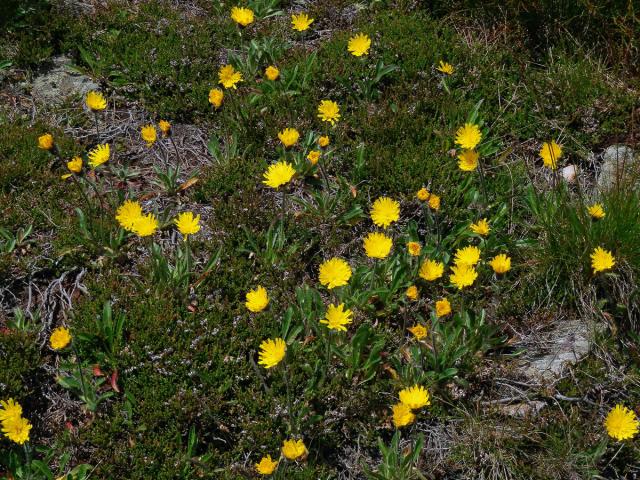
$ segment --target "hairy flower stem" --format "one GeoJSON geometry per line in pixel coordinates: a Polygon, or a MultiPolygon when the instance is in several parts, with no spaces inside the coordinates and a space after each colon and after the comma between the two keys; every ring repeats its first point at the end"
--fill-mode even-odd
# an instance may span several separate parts
{"type": "Polygon", "coordinates": [[[101,135],[100,133],[98,120],[97,116],[98,116],[97,112],[94,111],[94,121],[96,129],[97,135],[97,143],[99,144],[101,139],[101,135]]]}
{"type": "Polygon", "coordinates": [[[286,191],[287,190],[283,189],[282,194],[281,214],[281,224],[284,225],[284,221],[286,208],[286,191]]]}
{"type": "Polygon", "coordinates": [[[182,158],[179,153],[177,146],[174,141],[172,137],[169,137],[171,143],[175,151],[178,161],[177,165],[176,166],[176,172],[178,172],[180,168],[181,165],[183,164],[182,159],[182,158]]]}
{"type": "Polygon", "coordinates": [[[325,181],[325,182],[327,190],[328,192],[330,188],[329,185],[329,181],[328,177],[324,168],[322,158],[318,163],[321,173],[325,181]]]}
{"type": "Polygon", "coordinates": [[[87,397],[88,398],[86,385],[85,382],[84,375],[81,367],[79,354],[75,345],[75,343],[72,343],[72,349],[76,357],[76,362],[81,382],[83,398],[83,400],[86,404],[87,397]]]}
{"type": "Polygon", "coordinates": [[[287,402],[288,414],[290,429],[293,434],[297,433],[297,429],[295,427],[293,419],[293,405],[291,391],[290,381],[289,377],[290,375],[288,364],[285,358],[283,373],[286,389],[287,402]]]}
{"type": "Polygon", "coordinates": [[[77,187],[83,199],[89,208],[92,213],[94,211],[93,206],[81,185],[79,180],[78,179],[75,174],[72,174],[72,178],[74,183],[77,187]]]}
{"type": "Polygon", "coordinates": [[[489,203],[489,201],[486,186],[486,182],[485,178],[484,169],[482,165],[482,161],[478,161],[479,170],[479,174],[481,186],[483,192],[484,202],[484,208],[488,207],[489,203]]]}

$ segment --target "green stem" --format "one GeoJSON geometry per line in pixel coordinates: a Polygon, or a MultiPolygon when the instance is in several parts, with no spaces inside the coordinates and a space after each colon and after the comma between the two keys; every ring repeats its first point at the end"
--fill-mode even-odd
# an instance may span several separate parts
{"type": "Polygon", "coordinates": [[[88,398],[87,390],[83,373],[80,362],[80,358],[79,354],[75,345],[75,343],[72,343],[72,349],[76,357],[76,364],[78,368],[79,373],[81,382],[83,396],[83,400],[85,403],[88,398]]]}
{"type": "Polygon", "coordinates": [[[479,171],[480,180],[481,186],[483,192],[484,200],[484,204],[485,208],[488,207],[489,203],[487,191],[485,181],[484,169],[482,165],[482,161],[478,161],[479,171]]]}
{"type": "Polygon", "coordinates": [[[98,120],[97,115],[98,115],[97,112],[94,111],[94,121],[97,133],[97,143],[99,144],[101,139],[101,135],[100,133],[98,120]]]}
{"type": "Polygon", "coordinates": [[[288,413],[290,428],[291,433],[293,434],[297,433],[293,420],[293,406],[289,376],[289,368],[285,358],[285,362],[283,372],[286,387],[287,403],[288,413]]]}

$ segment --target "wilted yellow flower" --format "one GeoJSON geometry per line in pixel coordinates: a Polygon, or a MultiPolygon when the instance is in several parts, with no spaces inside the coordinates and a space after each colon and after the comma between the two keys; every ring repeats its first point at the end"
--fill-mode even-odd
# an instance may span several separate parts
{"type": "Polygon", "coordinates": [[[304,31],[308,29],[315,19],[310,18],[306,13],[301,13],[299,14],[292,14],[291,18],[292,28],[298,31],[304,31]]]}
{"type": "Polygon", "coordinates": [[[277,338],[275,339],[269,339],[265,340],[260,344],[259,359],[258,363],[268,369],[273,367],[280,363],[284,359],[287,349],[285,341],[281,338],[277,338]]]}
{"type": "Polygon", "coordinates": [[[426,337],[427,335],[427,328],[422,325],[418,324],[408,329],[414,336],[415,338],[419,340],[426,337]]]}
{"type": "Polygon", "coordinates": [[[416,194],[416,197],[421,201],[426,201],[429,199],[430,195],[430,194],[426,188],[422,187],[416,194]]]}
{"type": "Polygon", "coordinates": [[[52,135],[48,133],[43,135],[38,138],[38,147],[41,149],[46,150],[48,151],[53,149],[54,145],[54,139],[52,135]]]}
{"type": "Polygon", "coordinates": [[[86,96],[85,102],[88,108],[94,112],[101,111],[105,109],[107,105],[106,99],[104,97],[101,92],[93,91],[89,91],[86,96]]]}
{"type": "Polygon", "coordinates": [[[321,154],[321,152],[316,150],[311,150],[307,156],[307,158],[311,164],[312,165],[316,165],[318,162],[320,158],[321,154]]]}
{"type": "Polygon", "coordinates": [[[71,341],[71,337],[70,333],[68,329],[64,327],[58,327],[52,331],[49,339],[51,348],[55,350],[60,350],[65,348],[71,341]]]}
{"type": "Polygon", "coordinates": [[[376,232],[372,232],[364,239],[363,244],[366,255],[371,258],[377,258],[381,259],[386,257],[389,255],[392,245],[392,239],[381,233],[376,232]]]}
{"type": "Polygon", "coordinates": [[[490,232],[490,227],[488,222],[486,218],[483,218],[477,222],[470,225],[470,229],[475,233],[484,237],[488,235],[490,232]]]}
{"type": "Polygon", "coordinates": [[[459,160],[458,165],[461,171],[473,171],[477,169],[478,165],[479,154],[474,150],[465,150],[461,154],[457,155],[459,160]]]}
{"type": "Polygon", "coordinates": [[[263,175],[264,179],[262,183],[272,188],[276,189],[283,185],[287,184],[292,178],[296,172],[292,165],[285,161],[281,161],[270,165],[267,170],[263,175]]]}
{"type": "Polygon", "coordinates": [[[245,27],[253,23],[254,19],[254,13],[251,9],[242,7],[233,7],[231,10],[231,19],[241,26],[245,27]]]}
{"type": "Polygon", "coordinates": [[[400,402],[392,407],[393,415],[393,423],[396,428],[400,428],[409,425],[414,422],[415,416],[410,407],[405,404],[400,402]]]}
{"type": "Polygon", "coordinates": [[[415,285],[412,285],[407,288],[405,294],[409,299],[414,301],[418,299],[419,294],[418,289],[415,285]]]}
{"type": "Polygon", "coordinates": [[[110,148],[109,144],[99,144],[88,153],[89,165],[94,168],[98,167],[108,161],[110,157],[110,148]]]}
{"type": "Polygon", "coordinates": [[[421,245],[419,242],[411,241],[407,243],[407,249],[410,255],[413,256],[419,256],[421,252],[421,245]]]}
{"type": "Polygon", "coordinates": [[[248,310],[255,313],[259,312],[265,309],[269,302],[269,298],[266,289],[259,285],[253,290],[250,290],[246,295],[246,300],[245,305],[248,310]]]}
{"type": "MultiPolygon", "coordinates": [[[[237,89],[236,84],[244,80],[243,79],[241,72],[235,70],[235,68],[231,65],[226,65],[221,67],[218,74],[219,78],[219,84],[221,84],[226,88],[230,88],[237,89]]],[[[210,94],[210,102],[211,100],[211,92],[210,94]]]]}
{"type": "Polygon", "coordinates": [[[199,223],[200,219],[200,215],[194,216],[193,212],[182,212],[174,219],[174,223],[177,227],[180,233],[184,236],[185,240],[191,235],[197,233],[201,227],[199,223]]]}
{"type": "Polygon", "coordinates": [[[454,73],[454,67],[450,64],[441,60],[440,59],[439,65],[437,68],[437,70],[444,74],[451,75],[454,73]]]}
{"type": "Polygon", "coordinates": [[[322,100],[318,107],[318,116],[321,120],[325,122],[330,122],[333,126],[341,117],[339,107],[337,103],[333,101],[329,100],[322,100]]]}
{"type": "Polygon", "coordinates": [[[454,263],[458,265],[464,264],[472,266],[476,265],[480,259],[480,248],[473,246],[468,246],[461,249],[458,249],[455,254],[454,263]]]}
{"type": "Polygon", "coordinates": [[[428,390],[419,385],[415,385],[404,389],[399,392],[399,398],[400,402],[406,405],[413,410],[422,408],[431,404],[428,390]]]}
{"type": "Polygon", "coordinates": [[[433,281],[443,276],[444,264],[440,262],[434,260],[426,259],[422,264],[419,271],[419,276],[425,280],[429,281],[433,281]]]}
{"type": "Polygon", "coordinates": [[[277,80],[278,79],[280,74],[279,69],[274,66],[270,65],[265,70],[265,75],[268,80],[273,81],[277,80]]]}
{"type": "Polygon", "coordinates": [[[302,439],[296,440],[290,439],[292,440],[284,440],[282,448],[282,453],[287,459],[292,460],[296,460],[304,456],[307,452],[306,447],[302,439]]]}
{"type": "Polygon", "coordinates": [[[399,202],[387,197],[379,197],[373,204],[370,213],[371,218],[374,224],[381,227],[386,228],[392,223],[399,219],[400,207],[399,202]]]}
{"type": "Polygon", "coordinates": [[[505,254],[499,254],[492,259],[489,264],[492,268],[496,274],[503,274],[510,270],[511,266],[511,259],[505,254]]]}
{"type": "Polygon", "coordinates": [[[327,136],[320,136],[318,140],[318,145],[322,148],[323,148],[327,147],[330,143],[330,138],[327,136]]]}
{"type": "Polygon", "coordinates": [[[222,90],[220,89],[214,88],[210,90],[209,95],[209,101],[217,110],[222,105],[223,97],[224,99],[224,94],[222,90]]]}
{"type": "Polygon", "coordinates": [[[461,265],[456,265],[451,268],[452,272],[450,276],[450,282],[454,285],[460,290],[464,288],[472,285],[477,278],[478,274],[474,267],[470,265],[466,264],[459,264],[461,265]]]}
{"type": "Polygon", "coordinates": [[[437,195],[433,193],[432,192],[429,196],[428,203],[429,207],[433,210],[437,211],[440,209],[441,201],[440,196],[437,195]]]}
{"type": "Polygon", "coordinates": [[[591,265],[595,274],[599,272],[611,269],[616,264],[615,259],[611,252],[607,251],[600,247],[596,247],[590,256],[592,261],[591,265]]]}
{"type": "Polygon", "coordinates": [[[139,203],[135,201],[130,200],[126,200],[116,211],[116,219],[122,228],[128,231],[132,231],[135,224],[142,215],[142,209],[139,203]]]}
{"type": "Polygon", "coordinates": [[[606,215],[602,204],[598,203],[596,203],[588,208],[588,212],[591,217],[596,220],[599,220],[605,217],[606,215]]]}
{"type": "Polygon", "coordinates": [[[14,418],[20,418],[22,415],[22,409],[21,405],[12,398],[7,399],[9,400],[0,400],[0,421],[4,422],[14,418]]]}
{"type": "Polygon", "coordinates": [[[161,119],[158,124],[159,127],[162,133],[163,137],[166,137],[170,136],[171,132],[172,125],[168,121],[164,120],[161,119]]]}
{"type": "Polygon", "coordinates": [[[29,433],[32,427],[30,423],[27,419],[20,417],[15,417],[2,422],[2,432],[6,438],[20,445],[23,444],[29,440],[29,433]]]}
{"type": "Polygon", "coordinates": [[[344,310],[345,305],[342,303],[337,306],[330,304],[325,315],[325,319],[319,321],[322,324],[326,324],[328,328],[332,330],[343,331],[347,331],[346,325],[352,324],[352,317],[353,313],[350,309],[344,310]]]}
{"type": "Polygon", "coordinates": [[[436,317],[440,318],[441,317],[445,316],[451,313],[452,309],[451,310],[451,305],[448,299],[444,298],[435,302],[436,317]]]}
{"type": "Polygon", "coordinates": [[[350,38],[348,44],[348,51],[353,55],[359,57],[368,54],[371,44],[371,40],[369,36],[362,33],[360,33],[350,38]]]}
{"type": "Polygon", "coordinates": [[[619,441],[633,438],[637,434],[640,427],[640,423],[635,413],[628,408],[620,404],[618,404],[609,412],[604,423],[609,436],[619,441]]]}
{"type": "Polygon", "coordinates": [[[261,459],[259,463],[255,464],[255,468],[257,472],[262,475],[269,475],[273,473],[278,465],[278,461],[273,461],[270,455],[267,455],[261,459]]]}
{"type": "Polygon", "coordinates": [[[284,130],[278,133],[278,137],[284,146],[288,148],[294,145],[298,142],[299,136],[299,132],[294,128],[285,128],[284,130]]]}
{"type": "Polygon", "coordinates": [[[158,228],[159,224],[157,218],[151,213],[146,215],[142,215],[135,220],[132,227],[133,232],[140,237],[146,237],[154,234],[158,228]]]}
{"type": "Polygon", "coordinates": [[[329,289],[346,285],[351,277],[352,275],[352,270],[348,263],[344,259],[334,257],[321,264],[319,268],[319,280],[321,284],[329,289]]]}
{"type": "Polygon", "coordinates": [[[74,173],[78,173],[82,170],[83,162],[82,158],[78,156],[74,156],[73,159],[68,162],[67,161],[67,166],[68,170],[74,173]]]}
{"type": "Polygon", "coordinates": [[[465,125],[459,128],[456,132],[455,143],[459,145],[462,149],[473,150],[479,144],[482,138],[482,133],[478,125],[470,123],[465,123],[465,125]]]}
{"type": "Polygon", "coordinates": [[[141,136],[143,140],[147,142],[147,146],[150,147],[156,142],[157,138],[157,133],[154,125],[149,124],[141,128],[141,136]]]}
{"type": "Polygon", "coordinates": [[[556,143],[554,139],[549,143],[544,143],[539,153],[539,155],[542,159],[545,166],[554,170],[557,168],[557,161],[561,158],[562,154],[562,146],[556,143]]]}

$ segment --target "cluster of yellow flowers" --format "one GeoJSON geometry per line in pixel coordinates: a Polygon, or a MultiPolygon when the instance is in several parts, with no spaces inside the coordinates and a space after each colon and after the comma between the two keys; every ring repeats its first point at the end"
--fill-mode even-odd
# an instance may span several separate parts
{"type": "MultiPolygon", "coordinates": [[[[159,227],[159,222],[156,216],[152,213],[144,214],[141,206],[137,201],[127,200],[117,209],[115,218],[123,229],[133,233],[141,237],[145,237],[153,235],[159,227]]],[[[194,215],[193,212],[181,212],[173,221],[173,222],[186,241],[189,235],[192,235],[200,231],[200,215],[194,215]]]]}
{"type": "Polygon", "coordinates": [[[11,441],[21,445],[29,441],[29,437],[32,426],[28,420],[22,416],[23,411],[22,406],[11,398],[7,400],[0,400],[0,423],[3,435],[11,441]]]}
{"type": "Polygon", "coordinates": [[[412,424],[416,418],[415,411],[427,406],[431,404],[429,393],[427,389],[420,385],[415,385],[404,389],[399,392],[399,402],[395,404],[392,408],[393,415],[392,419],[396,428],[400,428],[412,424]]]}

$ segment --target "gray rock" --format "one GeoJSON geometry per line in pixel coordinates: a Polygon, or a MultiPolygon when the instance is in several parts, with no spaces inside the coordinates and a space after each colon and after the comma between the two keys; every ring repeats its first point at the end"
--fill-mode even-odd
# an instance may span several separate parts
{"type": "Polygon", "coordinates": [[[38,77],[33,81],[32,90],[32,95],[36,101],[51,104],[59,104],[66,98],[70,96],[77,95],[84,96],[88,91],[99,89],[99,85],[92,80],[91,78],[76,71],[73,67],[72,61],[68,57],[60,56],[53,59],[54,65],[53,69],[43,75],[38,77]]]}
{"type": "Polygon", "coordinates": [[[538,400],[534,400],[532,401],[500,406],[499,410],[501,414],[517,418],[529,418],[537,416],[540,411],[546,406],[545,402],[538,400]]]}
{"type": "Polygon", "coordinates": [[[574,183],[576,179],[577,173],[577,169],[575,165],[571,164],[566,166],[562,169],[562,175],[566,182],[570,183],[574,183]]]}
{"type": "Polygon", "coordinates": [[[623,145],[611,145],[601,154],[601,165],[599,174],[597,178],[597,185],[602,190],[606,190],[616,185],[619,181],[638,170],[638,165],[637,158],[633,151],[630,147],[623,145]]]}

